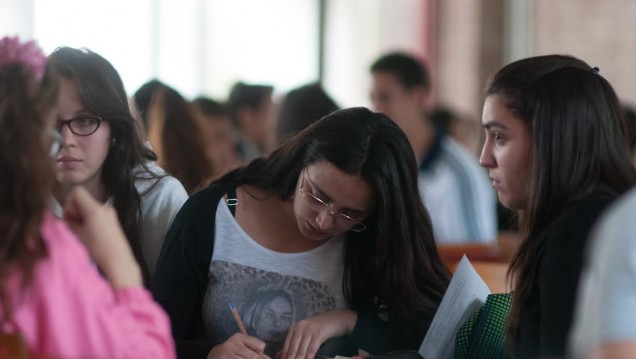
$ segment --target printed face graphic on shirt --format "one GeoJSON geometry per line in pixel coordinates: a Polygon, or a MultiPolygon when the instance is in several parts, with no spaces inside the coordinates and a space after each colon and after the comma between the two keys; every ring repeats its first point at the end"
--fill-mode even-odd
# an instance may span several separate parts
{"type": "Polygon", "coordinates": [[[210,268],[210,281],[203,302],[203,319],[210,339],[216,342],[223,342],[235,333],[239,332],[239,328],[229,308],[229,303],[235,303],[239,314],[249,335],[257,337],[266,342],[266,354],[273,358],[282,348],[287,333],[292,323],[338,308],[336,301],[337,294],[340,288],[334,288],[326,283],[305,278],[286,275],[219,260],[212,260],[210,268]]]}
{"type": "Polygon", "coordinates": [[[246,301],[243,320],[248,332],[258,337],[267,342],[284,341],[286,332],[288,331],[292,323],[293,315],[293,302],[290,294],[282,289],[267,289],[256,291],[253,296],[246,301]]]}

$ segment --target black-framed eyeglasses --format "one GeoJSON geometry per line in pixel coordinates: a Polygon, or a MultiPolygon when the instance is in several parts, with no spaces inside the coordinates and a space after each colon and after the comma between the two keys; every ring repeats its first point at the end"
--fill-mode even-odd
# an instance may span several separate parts
{"type": "Polygon", "coordinates": [[[352,217],[345,214],[333,211],[330,205],[325,202],[311,193],[306,191],[303,189],[305,176],[303,175],[301,184],[299,191],[303,196],[301,197],[306,205],[313,210],[319,213],[323,213],[327,212],[334,216],[335,223],[341,227],[356,232],[364,231],[367,227],[364,223],[352,217]]]}
{"type": "Polygon", "coordinates": [[[74,134],[80,136],[87,136],[91,135],[97,131],[101,124],[103,120],[101,117],[92,115],[88,115],[84,116],[81,116],[67,120],[58,119],[56,123],[55,128],[61,134],[62,129],[65,125],[69,127],[70,131],[74,134]]]}

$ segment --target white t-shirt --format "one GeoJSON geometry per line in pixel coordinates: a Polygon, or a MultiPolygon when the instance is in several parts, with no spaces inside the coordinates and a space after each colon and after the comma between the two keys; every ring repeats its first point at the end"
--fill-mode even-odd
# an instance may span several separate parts
{"type": "Polygon", "coordinates": [[[154,272],[158,259],[166,234],[178,212],[187,199],[188,195],[182,184],[176,178],[166,175],[164,170],[153,162],[145,164],[151,171],[158,175],[165,175],[155,185],[156,179],[140,173],[135,173],[139,177],[135,182],[135,186],[141,198],[141,231],[140,236],[142,251],[151,279],[154,272]]]}
{"type": "Polygon", "coordinates": [[[203,317],[207,332],[211,340],[218,343],[223,342],[240,330],[230,310],[229,304],[234,303],[249,335],[256,336],[267,343],[266,353],[272,357],[280,350],[291,323],[335,309],[346,307],[342,286],[344,263],[344,248],[345,238],[342,236],[330,239],[318,247],[308,251],[297,253],[282,253],[273,251],[262,246],[246,234],[233,217],[224,199],[221,199],[217,208],[215,220],[214,247],[209,270],[209,283],[203,301],[203,317]]]}
{"type": "MultiPolygon", "coordinates": [[[[182,185],[176,178],[166,175],[165,171],[153,162],[147,162],[146,167],[156,175],[165,176],[158,180],[148,173],[144,173],[142,166],[135,170],[136,181],[135,186],[140,196],[141,202],[141,227],[140,238],[142,253],[151,278],[154,272],[166,234],[179,210],[188,198],[187,193],[182,185]]],[[[60,219],[63,215],[63,207],[53,198],[52,202],[54,214],[60,219]]],[[[111,206],[113,200],[111,196],[104,205],[111,206]]]]}
{"type": "Polygon", "coordinates": [[[460,145],[447,136],[441,138],[437,148],[430,150],[435,153],[426,168],[420,168],[419,177],[419,190],[424,203],[430,214],[436,241],[440,243],[487,242],[495,241],[497,233],[496,203],[497,199],[486,172],[478,163],[477,159],[460,145]]]}
{"type": "Polygon", "coordinates": [[[582,274],[577,300],[578,301],[570,337],[570,347],[573,358],[586,358],[598,344],[608,341],[636,340],[636,190],[632,190],[616,203],[603,217],[592,236],[588,250],[589,260],[582,274]]]}

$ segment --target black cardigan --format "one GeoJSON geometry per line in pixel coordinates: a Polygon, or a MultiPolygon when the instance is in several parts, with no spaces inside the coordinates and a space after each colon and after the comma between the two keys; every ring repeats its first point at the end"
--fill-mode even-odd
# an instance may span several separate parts
{"type": "MultiPolygon", "coordinates": [[[[221,198],[237,185],[224,183],[212,185],[198,192],[189,198],[177,215],[166,237],[154,275],[151,288],[155,300],[163,306],[171,320],[173,335],[176,341],[178,357],[191,359],[205,358],[214,345],[220,344],[207,339],[202,313],[202,301],[208,285],[208,273],[214,245],[214,233],[216,209],[221,198]]],[[[389,338],[390,324],[380,319],[373,309],[358,311],[358,319],[352,334],[345,338],[347,352],[337,353],[345,355],[358,354],[350,352],[359,348],[374,354],[384,353],[392,350],[411,349],[417,350],[420,343],[404,343],[389,338]]],[[[433,315],[422,319],[430,324],[433,315]]],[[[392,326],[400,324],[391,322],[392,326]]]]}
{"type": "Polygon", "coordinates": [[[570,205],[546,230],[545,240],[539,254],[537,271],[535,275],[535,282],[520,314],[519,338],[516,346],[519,351],[519,358],[562,357],[566,354],[567,340],[572,320],[577,291],[587,240],[595,222],[616,196],[603,191],[595,191],[570,205]]]}

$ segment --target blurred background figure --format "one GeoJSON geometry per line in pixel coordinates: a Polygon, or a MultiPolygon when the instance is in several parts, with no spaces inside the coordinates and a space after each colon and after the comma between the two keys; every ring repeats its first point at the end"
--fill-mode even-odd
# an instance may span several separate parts
{"type": "Polygon", "coordinates": [[[215,176],[220,174],[232,168],[239,163],[240,159],[237,146],[236,134],[231,122],[226,106],[223,104],[210,98],[201,96],[195,99],[192,103],[199,116],[204,120],[202,122],[205,129],[207,150],[207,155],[212,164],[215,176]]]}
{"type": "Polygon", "coordinates": [[[272,95],[274,90],[272,86],[262,85],[247,84],[240,82],[234,85],[231,90],[227,102],[228,109],[233,123],[239,134],[239,145],[241,160],[247,161],[255,158],[267,153],[273,142],[273,106],[272,95]]]}
{"type": "Polygon", "coordinates": [[[215,172],[212,163],[208,160],[205,127],[201,118],[196,115],[195,111],[189,102],[184,99],[180,93],[166,85],[158,87],[156,91],[152,96],[147,115],[148,119],[148,138],[158,158],[157,163],[169,173],[181,182],[189,194],[193,193],[198,186],[215,172]]]}
{"type": "Polygon", "coordinates": [[[497,234],[496,213],[496,198],[485,171],[479,166],[477,158],[453,139],[442,131],[437,131],[427,114],[428,110],[427,101],[431,90],[430,77],[424,63],[410,54],[394,52],[382,56],[373,63],[370,69],[372,80],[370,93],[374,109],[387,115],[405,132],[415,153],[419,168],[420,194],[431,215],[436,241],[440,243],[485,242],[494,242],[497,234]]]}
{"type": "Polygon", "coordinates": [[[586,265],[581,274],[581,282],[578,289],[577,303],[570,340],[571,358],[598,358],[627,359],[636,357],[636,320],[634,308],[636,304],[636,223],[634,215],[636,211],[636,189],[632,189],[607,211],[599,222],[588,246],[586,265]]]}
{"type": "Polygon", "coordinates": [[[278,120],[276,128],[276,142],[280,143],[302,130],[323,117],[339,109],[339,107],[336,103],[326,92],[319,83],[313,83],[293,89],[286,94],[278,110],[278,120]]]}
{"type": "Polygon", "coordinates": [[[481,151],[483,140],[482,131],[477,121],[455,111],[448,107],[442,106],[438,106],[430,110],[429,117],[436,129],[451,137],[458,143],[462,145],[471,153],[478,157],[481,151]]]}
{"type": "Polygon", "coordinates": [[[634,166],[636,167],[636,109],[630,105],[623,105],[623,109],[625,112],[628,131],[628,136],[630,148],[631,149],[634,166]]]}
{"type": "Polygon", "coordinates": [[[133,107],[138,113],[142,126],[145,138],[147,137],[148,131],[148,114],[151,102],[152,102],[153,96],[157,91],[158,89],[167,87],[164,83],[158,80],[154,79],[143,84],[133,95],[133,107]]]}

